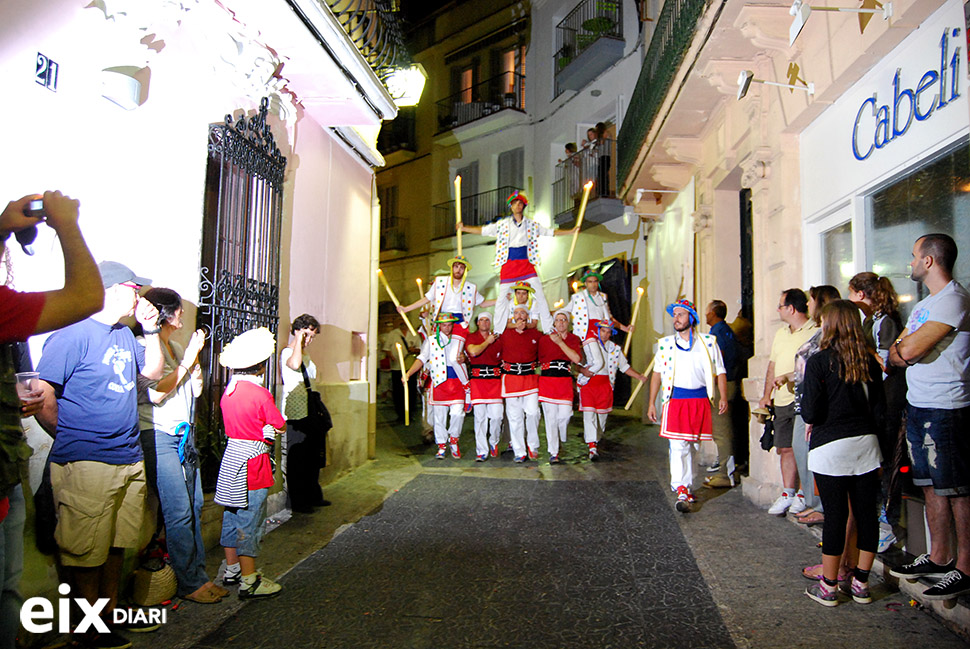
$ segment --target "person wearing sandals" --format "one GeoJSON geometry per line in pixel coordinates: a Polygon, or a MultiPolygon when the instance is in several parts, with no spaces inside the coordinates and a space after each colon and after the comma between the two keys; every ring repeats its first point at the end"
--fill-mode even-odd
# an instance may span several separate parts
{"type": "Polygon", "coordinates": [[[273,355],[276,343],[274,334],[264,327],[244,331],[225,346],[219,357],[219,363],[233,372],[220,405],[228,441],[220,466],[216,487],[215,502],[225,507],[220,543],[224,548],[227,566],[224,578],[226,584],[239,583],[239,599],[267,598],[278,594],[282,587],[256,570],[255,560],[259,554],[266,515],[266,499],[274,478],[270,455],[276,435],[284,431],[286,422],[277,408],[272,394],[262,385],[268,359],[273,355]]]}
{"type": "Polygon", "coordinates": [[[316,379],[316,367],[305,349],[320,332],[319,322],[312,315],[302,314],[295,319],[291,326],[292,341],[280,353],[280,370],[283,383],[283,412],[288,414],[287,429],[287,456],[286,460],[288,491],[292,511],[300,513],[312,513],[315,507],[323,507],[332,504],[324,498],[319,482],[321,452],[325,443],[326,430],[313,430],[313,420],[306,417],[306,408],[303,408],[303,416],[287,413],[287,397],[295,389],[303,389],[305,383],[316,379]]]}
{"type": "Polygon", "coordinates": [[[809,443],[808,467],[814,474],[825,511],[822,547],[823,578],[812,584],[804,593],[823,606],[836,606],[839,602],[838,572],[845,545],[846,528],[851,509],[856,522],[859,557],[851,582],[843,582],[845,591],[858,603],[870,603],[868,579],[877,548],[879,529],[876,507],[880,488],[879,473],[881,458],[877,433],[885,408],[881,367],[867,348],[858,307],[846,300],[835,300],[821,310],[822,332],[818,352],[807,360],[801,398],[801,413],[804,421],[812,426],[809,443]]]}
{"type": "Polygon", "coordinates": [[[205,566],[206,555],[201,526],[201,512],[204,501],[194,439],[194,404],[202,389],[202,372],[197,358],[206,341],[203,330],[194,331],[185,348],[171,337],[184,326],[182,299],[176,291],[166,288],[151,288],[144,296],[158,311],[159,338],[164,359],[163,376],[157,381],[138,376],[140,433],[149,486],[157,495],[165,528],[166,547],[178,582],[177,596],[199,603],[216,603],[230,593],[208,579],[205,566]]]}

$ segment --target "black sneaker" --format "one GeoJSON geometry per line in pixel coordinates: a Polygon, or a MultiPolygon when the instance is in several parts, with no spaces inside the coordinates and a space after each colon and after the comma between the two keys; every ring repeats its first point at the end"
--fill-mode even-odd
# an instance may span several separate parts
{"type": "Polygon", "coordinates": [[[942,566],[931,561],[928,554],[921,554],[911,563],[890,570],[889,574],[897,578],[910,579],[916,579],[920,577],[937,577],[942,578],[948,573],[954,570],[955,565],[955,561],[952,561],[946,565],[942,566]]]}
{"type": "Polygon", "coordinates": [[[72,635],[72,642],[75,646],[87,649],[128,649],[132,646],[132,642],[121,636],[112,632],[103,633],[92,631],[87,633],[75,634],[72,635]]]}
{"type": "Polygon", "coordinates": [[[923,597],[928,600],[941,600],[954,598],[966,594],[970,594],[970,577],[959,570],[955,569],[949,572],[936,584],[923,592],[923,597]]]}
{"type": "Polygon", "coordinates": [[[228,574],[228,573],[223,576],[222,583],[227,586],[239,585],[241,577],[241,572],[235,572],[237,573],[228,574]]]}

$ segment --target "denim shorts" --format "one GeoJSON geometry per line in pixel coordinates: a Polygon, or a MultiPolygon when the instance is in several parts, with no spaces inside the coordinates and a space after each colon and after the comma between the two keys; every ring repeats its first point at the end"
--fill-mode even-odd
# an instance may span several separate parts
{"type": "Polygon", "coordinates": [[[235,548],[238,555],[253,557],[259,556],[266,514],[266,501],[268,493],[268,488],[248,490],[248,506],[244,508],[225,508],[220,543],[224,547],[235,548]]]}
{"type": "Polygon", "coordinates": [[[916,486],[932,486],[936,494],[942,496],[970,496],[970,406],[959,409],[928,409],[907,405],[907,444],[912,462],[912,479],[916,486]]]}

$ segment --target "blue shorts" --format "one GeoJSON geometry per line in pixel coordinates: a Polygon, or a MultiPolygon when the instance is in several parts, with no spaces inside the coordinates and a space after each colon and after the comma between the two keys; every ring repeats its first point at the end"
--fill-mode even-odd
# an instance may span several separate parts
{"type": "Polygon", "coordinates": [[[266,501],[268,493],[268,488],[248,490],[248,506],[244,508],[225,508],[220,543],[224,547],[235,548],[238,555],[253,557],[259,556],[266,514],[266,501]]]}
{"type": "Polygon", "coordinates": [[[907,404],[907,423],[906,427],[907,443],[912,464],[912,476],[914,485],[922,487],[932,486],[936,494],[942,496],[970,496],[970,429],[970,407],[949,410],[920,408],[907,404]]]}

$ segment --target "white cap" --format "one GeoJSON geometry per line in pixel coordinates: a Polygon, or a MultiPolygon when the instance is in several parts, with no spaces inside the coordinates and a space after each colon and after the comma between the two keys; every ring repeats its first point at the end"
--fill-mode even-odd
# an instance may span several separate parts
{"type": "Polygon", "coordinates": [[[274,353],[276,342],[275,336],[265,326],[247,331],[238,335],[228,344],[224,348],[219,357],[219,362],[222,366],[232,369],[242,369],[254,366],[268,359],[274,353]]]}

